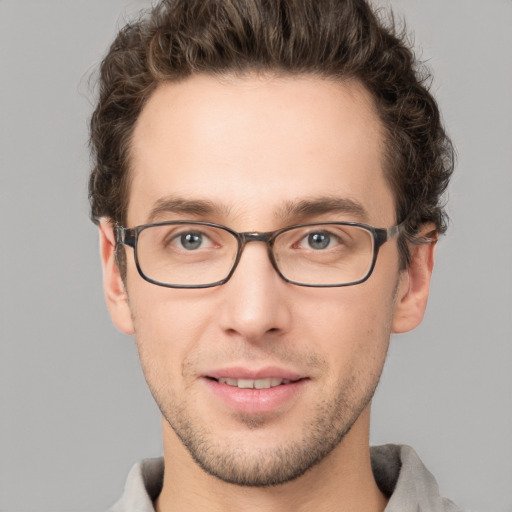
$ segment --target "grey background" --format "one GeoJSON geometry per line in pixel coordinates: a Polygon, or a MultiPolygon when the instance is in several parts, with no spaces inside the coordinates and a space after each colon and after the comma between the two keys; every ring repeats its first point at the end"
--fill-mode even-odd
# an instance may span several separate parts
{"type": "MultiPolygon", "coordinates": [[[[88,220],[86,185],[88,171],[87,120],[91,111],[88,75],[99,62],[118,25],[148,2],[132,0],[0,0],[0,221],[1,225],[0,304],[0,511],[35,511],[48,512],[104,510],[119,497],[129,468],[137,459],[161,454],[159,417],[139,369],[134,341],[113,329],[104,304],[96,229],[88,220]]],[[[439,245],[428,312],[422,326],[413,333],[394,337],[383,379],[375,400],[371,443],[396,442],[412,444],[439,481],[442,493],[471,510],[512,512],[512,275],[511,268],[512,200],[511,146],[512,102],[512,2],[505,0],[381,0],[407,19],[423,58],[428,60],[435,73],[433,88],[460,156],[450,193],[451,228],[439,245]]]]}

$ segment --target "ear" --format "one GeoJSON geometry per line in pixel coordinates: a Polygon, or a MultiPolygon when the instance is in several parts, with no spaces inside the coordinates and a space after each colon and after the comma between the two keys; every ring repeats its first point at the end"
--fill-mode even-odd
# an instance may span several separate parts
{"type": "Polygon", "coordinates": [[[434,263],[434,255],[437,238],[435,228],[431,223],[424,226],[418,234],[418,238],[424,238],[428,241],[418,244],[409,244],[410,258],[409,268],[403,271],[400,280],[395,305],[392,326],[392,333],[403,333],[414,329],[421,323],[426,309],[429,292],[430,281],[434,263]]]}
{"type": "Polygon", "coordinates": [[[116,244],[112,225],[110,221],[101,219],[100,224],[100,248],[103,271],[103,282],[107,305],[114,325],[121,331],[126,334],[132,335],[134,331],[133,321],[129,305],[127,292],[118,267],[115,260],[115,250],[116,244]]]}

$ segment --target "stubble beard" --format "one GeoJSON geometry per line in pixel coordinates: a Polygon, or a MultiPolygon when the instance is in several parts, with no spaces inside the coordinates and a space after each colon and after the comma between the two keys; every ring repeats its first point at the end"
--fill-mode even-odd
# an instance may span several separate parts
{"type": "MultiPolygon", "coordinates": [[[[175,400],[159,400],[159,393],[152,392],[165,419],[181,441],[194,461],[207,473],[225,482],[241,486],[260,487],[277,486],[298,478],[320,462],[336,448],[371,401],[379,380],[380,373],[371,382],[363,394],[357,394],[357,385],[353,382],[346,382],[335,398],[317,403],[311,420],[303,426],[301,435],[295,440],[282,439],[277,446],[265,447],[258,450],[248,442],[242,445],[234,443],[228,438],[220,440],[214,426],[205,426],[203,422],[197,421],[188,413],[186,400],[177,406],[175,400]],[[354,402],[354,397],[359,395],[359,399],[354,402]]],[[[248,429],[248,439],[252,432],[266,426],[267,422],[264,417],[240,413],[237,418],[242,428],[248,429]]]]}

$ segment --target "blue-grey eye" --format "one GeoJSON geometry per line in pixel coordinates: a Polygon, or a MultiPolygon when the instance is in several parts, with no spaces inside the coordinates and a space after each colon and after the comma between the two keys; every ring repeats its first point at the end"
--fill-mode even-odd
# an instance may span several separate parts
{"type": "Polygon", "coordinates": [[[308,236],[308,244],[312,249],[319,250],[327,248],[330,244],[331,240],[331,236],[327,233],[323,232],[318,232],[314,233],[310,233],[308,236]]]}
{"type": "Polygon", "coordinates": [[[180,235],[180,242],[183,248],[187,250],[192,250],[197,249],[201,246],[203,242],[203,238],[202,234],[198,233],[188,232],[190,233],[184,233],[180,235]]]}

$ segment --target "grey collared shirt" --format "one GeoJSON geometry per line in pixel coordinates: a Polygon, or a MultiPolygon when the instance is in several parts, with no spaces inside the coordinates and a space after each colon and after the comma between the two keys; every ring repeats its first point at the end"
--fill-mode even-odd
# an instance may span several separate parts
{"type": "MultiPolygon", "coordinates": [[[[433,476],[425,467],[414,450],[410,446],[389,444],[371,448],[371,459],[373,472],[377,483],[382,492],[391,498],[384,512],[462,512],[451,500],[440,497],[437,484],[433,476]]],[[[128,476],[124,492],[120,499],[108,512],[155,512],[153,502],[158,496],[161,490],[163,482],[164,465],[163,458],[142,460],[133,467],[128,476]]]]}

